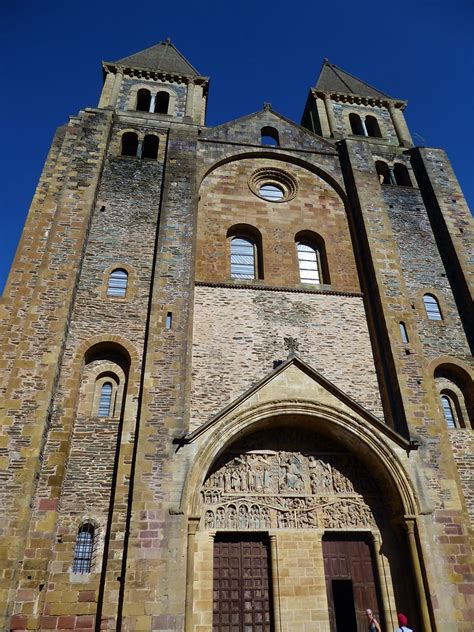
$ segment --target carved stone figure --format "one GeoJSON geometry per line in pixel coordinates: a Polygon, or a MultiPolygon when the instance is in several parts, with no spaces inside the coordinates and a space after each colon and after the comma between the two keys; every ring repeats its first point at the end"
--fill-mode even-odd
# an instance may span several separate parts
{"type": "MultiPolygon", "coordinates": [[[[260,450],[254,438],[247,438],[242,444],[248,446],[248,452],[243,448],[222,458],[219,466],[208,476],[201,491],[203,507],[203,526],[208,529],[228,529],[293,528],[310,529],[319,526],[340,529],[367,527],[375,523],[372,512],[367,503],[367,498],[376,501],[377,487],[357,461],[349,455],[335,452],[309,453],[287,450],[260,450]]],[[[294,429],[286,433],[286,439],[277,433],[272,439],[274,443],[301,444],[300,437],[301,431],[294,429]]]]}

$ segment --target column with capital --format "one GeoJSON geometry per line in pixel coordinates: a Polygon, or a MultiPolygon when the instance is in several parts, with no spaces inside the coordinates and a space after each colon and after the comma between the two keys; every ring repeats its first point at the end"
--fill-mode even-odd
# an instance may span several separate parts
{"type": "Polygon", "coordinates": [[[404,519],[403,523],[408,536],[410,555],[415,576],[415,581],[422,622],[422,627],[425,632],[431,632],[432,629],[424,585],[416,538],[415,525],[415,518],[407,515],[404,519]]]}
{"type": "Polygon", "coordinates": [[[185,115],[192,118],[193,114],[194,86],[194,81],[190,78],[187,85],[187,91],[185,111],[185,115]]]}
{"type": "Polygon", "coordinates": [[[331,135],[334,138],[337,133],[337,124],[332,105],[332,101],[329,94],[324,94],[324,101],[328,118],[331,135]]]}

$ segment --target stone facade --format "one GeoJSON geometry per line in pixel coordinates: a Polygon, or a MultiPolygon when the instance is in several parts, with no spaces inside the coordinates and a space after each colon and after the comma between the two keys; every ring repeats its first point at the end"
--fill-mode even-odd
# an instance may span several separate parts
{"type": "MultiPolygon", "coordinates": [[[[57,132],[43,170],[1,304],[2,411],[0,437],[2,529],[1,564],[1,630],[212,632],[215,609],[226,617],[226,590],[215,577],[217,542],[257,542],[268,554],[269,610],[259,632],[334,632],[342,610],[336,596],[340,580],[354,585],[354,625],[365,630],[363,607],[373,607],[386,629],[395,628],[397,610],[406,611],[415,630],[473,629],[472,521],[474,517],[472,344],[472,220],[448,160],[441,150],[414,147],[403,117],[404,101],[395,100],[325,62],[318,85],[310,91],[301,127],[265,106],[262,111],[213,128],[204,126],[208,82],[168,41],[114,63],[104,63],[105,81],[98,107],[83,110],[57,132]],[[167,113],[136,111],[139,89],[170,94],[167,113]],[[350,570],[340,575],[349,550],[362,555],[373,579],[361,583],[350,570]],[[305,283],[300,246],[308,247],[319,275],[319,282],[305,283]],[[150,135],[158,140],[155,157],[142,156],[143,143],[150,135]],[[426,296],[435,300],[441,319],[428,318],[426,296]],[[364,134],[354,133],[351,114],[367,123],[364,134]],[[381,184],[380,162],[386,163],[394,181],[381,184]],[[119,270],[126,289],[114,288],[110,274],[119,270]],[[396,183],[396,169],[402,168],[412,183],[396,183]],[[246,255],[236,254],[235,239],[246,241],[246,255]],[[125,134],[135,135],[137,149],[127,148],[125,134]],[[339,551],[339,563],[332,563],[327,551],[339,551]],[[243,261],[247,266],[244,278],[236,272],[243,261]],[[374,134],[370,116],[377,120],[380,133],[374,134]]],[[[241,575],[233,589],[244,591],[241,575]]]]}

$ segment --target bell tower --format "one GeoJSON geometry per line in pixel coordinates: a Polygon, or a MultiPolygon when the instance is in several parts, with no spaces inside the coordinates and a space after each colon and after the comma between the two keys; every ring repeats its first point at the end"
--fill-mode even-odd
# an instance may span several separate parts
{"type": "Polygon", "coordinates": [[[114,62],[103,62],[104,84],[98,108],[112,108],[121,113],[136,112],[148,118],[199,124],[204,124],[209,79],[200,75],[171,42],[169,38],[164,41],[144,50],[114,62]]]}
{"type": "Polygon", "coordinates": [[[321,71],[315,87],[310,89],[302,119],[303,126],[324,137],[338,139],[354,136],[366,137],[381,143],[393,146],[412,147],[413,143],[402,112],[406,106],[406,101],[393,98],[324,59],[321,71]]]}

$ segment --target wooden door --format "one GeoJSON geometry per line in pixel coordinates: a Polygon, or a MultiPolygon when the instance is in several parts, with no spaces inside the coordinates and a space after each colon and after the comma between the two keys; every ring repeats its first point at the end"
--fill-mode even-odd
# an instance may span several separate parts
{"type": "Polygon", "coordinates": [[[365,632],[367,628],[366,608],[371,608],[380,623],[378,592],[375,579],[372,546],[368,536],[353,534],[326,534],[323,539],[323,552],[331,632],[365,632]]]}
{"type": "Polygon", "coordinates": [[[272,632],[272,628],[269,556],[269,544],[263,537],[239,535],[221,535],[217,534],[214,546],[213,612],[213,632],[272,632]]]}

